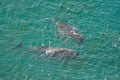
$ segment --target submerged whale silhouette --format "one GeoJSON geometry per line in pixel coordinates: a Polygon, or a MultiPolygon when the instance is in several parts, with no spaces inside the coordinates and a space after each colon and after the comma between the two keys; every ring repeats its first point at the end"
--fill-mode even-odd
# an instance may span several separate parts
{"type": "Polygon", "coordinates": [[[83,41],[84,39],[77,31],[74,27],[69,26],[63,23],[56,21],[54,20],[56,19],[46,19],[46,21],[50,21],[56,24],[57,26],[57,28],[60,34],[65,37],[70,39],[78,43],[83,41]]]}

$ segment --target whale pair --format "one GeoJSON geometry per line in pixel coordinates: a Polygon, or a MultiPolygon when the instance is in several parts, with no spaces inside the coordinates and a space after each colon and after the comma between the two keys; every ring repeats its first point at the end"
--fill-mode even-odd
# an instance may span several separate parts
{"type": "MultiPolygon", "coordinates": [[[[74,59],[78,54],[77,51],[70,49],[65,48],[61,48],[49,46],[39,46],[41,47],[37,47],[29,48],[30,50],[39,52],[42,56],[43,55],[54,57],[61,58],[63,59],[64,58],[70,59],[74,59]]],[[[82,42],[84,39],[77,31],[74,27],[69,26],[63,23],[55,21],[54,19],[46,19],[47,21],[51,21],[55,23],[57,26],[57,28],[60,34],[65,37],[74,41],[78,43],[82,42]]],[[[13,48],[14,49],[19,48],[23,48],[22,43],[20,43],[20,44],[13,48]]]]}

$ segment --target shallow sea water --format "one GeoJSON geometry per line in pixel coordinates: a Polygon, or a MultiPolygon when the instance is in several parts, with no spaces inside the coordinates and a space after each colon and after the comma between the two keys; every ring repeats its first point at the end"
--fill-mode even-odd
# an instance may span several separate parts
{"type": "Polygon", "coordinates": [[[119,80],[120,78],[120,13],[120,0],[0,0],[0,80],[119,80]],[[23,46],[28,47],[32,47],[44,45],[49,46],[67,48],[75,50],[79,52],[79,56],[73,60],[69,60],[65,61],[65,60],[54,59],[43,57],[38,57],[40,56],[38,52],[33,52],[33,51],[21,48],[17,49],[10,49],[12,48],[21,42],[23,42],[23,46]],[[69,39],[64,38],[58,34],[57,30],[55,29],[56,25],[53,23],[45,21],[46,18],[53,18],[57,16],[57,20],[72,26],[77,29],[80,34],[82,34],[85,39],[82,43],[78,44],[73,41],[69,39]]]}

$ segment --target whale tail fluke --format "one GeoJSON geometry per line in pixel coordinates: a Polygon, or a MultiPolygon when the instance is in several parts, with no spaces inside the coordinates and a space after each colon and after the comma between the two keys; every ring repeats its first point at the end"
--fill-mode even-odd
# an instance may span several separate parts
{"type": "Polygon", "coordinates": [[[21,41],[18,45],[10,49],[14,49],[23,48],[23,43],[21,41]]]}

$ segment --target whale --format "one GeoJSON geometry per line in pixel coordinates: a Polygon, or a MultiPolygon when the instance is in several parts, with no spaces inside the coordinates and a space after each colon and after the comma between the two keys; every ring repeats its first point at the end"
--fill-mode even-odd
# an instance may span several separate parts
{"type": "Polygon", "coordinates": [[[79,33],[78,32],[76,28],[68,25],[64,23],[57,21],[54,19],[52,19],[48,18],[44,20],[49,21],[50,21],[56,24],[58,32],[59,32],[59,34],[77,43],[80,43],[84,41],[84,40],[83,36],[79,33]]]}
{"type": "Polygon", "coordinates": [[[17,49],[22,49],[34,52],[40,54],[38,55],[42,57],[43,56],[47,56],[52,58],[65,59],[73,59],[77,57],[79,53],[76,51],[71,49],[65,48],[56,47],[48,46],[41,46],[27,47],[23,46],[23,45],[22,41],[21,43],[10,49],[14,50],[17,49]]]}

